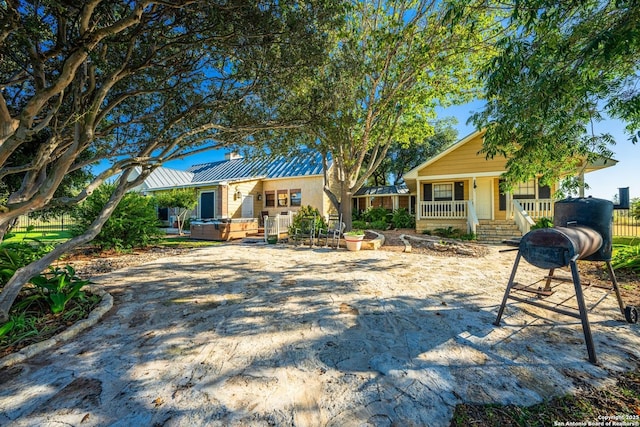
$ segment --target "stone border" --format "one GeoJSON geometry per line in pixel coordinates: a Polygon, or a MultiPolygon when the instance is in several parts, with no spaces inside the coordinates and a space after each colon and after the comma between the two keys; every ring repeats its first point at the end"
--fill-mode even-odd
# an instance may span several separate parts
{"type": "Polygon", "coordinates": [[[102,289],[94,286],[87,286],[86,290],[93,294],[101,296],[101,300],[97,307],[90,313],[88,317],[75,323],[60,333],[44,341],[33,344],[23,348],[19,351],[6,356],[0,360],[0,369],[12,366],[25,360],[39,353],[49,349],[60,343],[65,342],[75,337],[81,332],[96,324],[113,306],[113,297],[108,293],[102,289]]]}
{"type": "Polygon", "coordinates": [[[377,237],[371,240],[366,240],[362,242],[361,250],[377,250],[383,245],[385,241],[385,236],[373,230],[366,230],[366,231],[377,235],[377,237]]]}
{"type": "Polygon", "coordinates": [[[412,251],[412,247],[407,238],[407,235],[403,234],[399,236],[400,239],[404,245],[404,249],[403,252],[408,253],[409,253],[412,251]]]}

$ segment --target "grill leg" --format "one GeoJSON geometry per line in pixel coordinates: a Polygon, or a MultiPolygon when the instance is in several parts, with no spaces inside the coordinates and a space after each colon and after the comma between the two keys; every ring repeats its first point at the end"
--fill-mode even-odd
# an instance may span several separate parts
{"type": "Polygon", "coordinates": [[[615,274],[610,261],[607,261],[606,263],[609,275],[610,275],[616,295],[620,310],[623,316],[625,315],[625,308],[619,288],[615,274]]]}
{"type": "Polygon", "coordinates": [[[517,269],[521,256],[520,252],[518,251],[511,274],[509,280],[502,302],[498,312],[497,317],[494,323],[495,326],[499,326],[501,318],[503,314],[511,289],[514,285],[514,281],[517,269]]]}
{"type": "Polygon", "coordinates": [[[597,364],[597,361],[594,344],[588,319],[586,306],[584,299],[576,260],[577,256],[570,261],[570,265],[573,279],[576,296],[584,335],[588,353],[589,361],[594,364],[597,364]]]}
{"type": "Polygon", "coordinates": [[[550,291],[551,289],[551,284],[552,280],[555,270],[555,268],[551,268],[549,271],[549,273],[545,284],[544,291],[550,291]]]}

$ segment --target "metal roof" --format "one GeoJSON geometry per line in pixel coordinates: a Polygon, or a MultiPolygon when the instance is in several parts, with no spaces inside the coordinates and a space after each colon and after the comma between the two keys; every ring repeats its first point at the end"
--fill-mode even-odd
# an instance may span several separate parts
{"type": "Polygon", "coordinates": [[[210,183],[236,181],[251,179],[270,179],[319,175],[323,173],[322,157],[320,153],[313,152],[294,156],[264,157],[253,159],[238,158],[194,165],[183,171],[161,167],[157,169],[144,181],[148,189],[170,188],[180,186],[191,186],[203,183],[210,183]]]}
{"type": "Polygon", "coordinates": [[[159,167],[152,172],[145,180],[143,186],[149,189],[152,188],[162,188],[186,185],[192,182],[194,175],[193,173],[169,168],[159,167]]]}
{"type": "Polygon", "coordinates": [[[194,175],[193,182],[229,181],[252,178],[278,178],[295,177],[317,175],[322,173],[322,156],[318,153],[310,153],[289,157],[279,156],[275,158],[260,158],[252,160],[242,158],[196,165],[186,169],[194,175]]]}
{"type": "Polygon", "coordinates": [[[403,184],[399,185],[384,186],[370,187],[363,187],[354,194],[354,196],[365,196],[388,195],[400,195],[409,194],[409,190],[406,185],[403,184]]]}

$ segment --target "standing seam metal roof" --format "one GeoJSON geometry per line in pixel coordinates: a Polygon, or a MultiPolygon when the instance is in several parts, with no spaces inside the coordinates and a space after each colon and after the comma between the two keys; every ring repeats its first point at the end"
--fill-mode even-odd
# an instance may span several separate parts
{"type": "Polygon", "coordinates": [[[279,156],[275,158],[262,158],[253,160],[243,159],[236,159],[195,165],[186,170],[194,174],[192,183],[205,182],[226,181],[251,178],[280,178],[319,175],[323,170],[321,153],[310,153],[309,154],[290,157],[279,156]]]}

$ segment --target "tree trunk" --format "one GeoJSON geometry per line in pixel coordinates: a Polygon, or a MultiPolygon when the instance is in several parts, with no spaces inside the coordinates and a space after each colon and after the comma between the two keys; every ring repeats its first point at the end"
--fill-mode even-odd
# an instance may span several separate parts
{"type": "Polygon", "coordinates": [[[9,312],[14,302],[22,288],[35,276],[45,270],[48,266],[62,255],[74,248],[90,241],[100,232],[103,226],[109,218],[128,189],[132,188],[144,180],[149,174],[140,174],[136,180],[127,183],[127,181],[132,169],[124,171],[121,177],[118,185],[108,202],[86,232],[63,243],[56,246],[53,250],[37,260],[17,270],[11,278],[2,289],[0,293],[0,324],[9,321],[9,312]]]}
{"type": "Polygon", "coordinates": [[[345,231],[352,231],[352,194],[348,186],[345,184],[342,188],[340,201],[340,212],[342,215],[342,219],[345,224],[345,231]]]}

